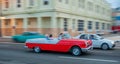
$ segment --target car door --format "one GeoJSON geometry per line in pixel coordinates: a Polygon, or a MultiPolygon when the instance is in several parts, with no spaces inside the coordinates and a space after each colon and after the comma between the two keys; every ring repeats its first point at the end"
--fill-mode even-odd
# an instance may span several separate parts
{"type": "Polygon", "coordinates": [[[89,39],[92,40],[93,46],[94,47],[99,47],[100,45],[100,39],[96,39],[98,38],[94,35],[89,35],[89,39]]]}
{"type": "Polygon", "coordinates": [[[54,51],[65,52],[66,52],[70,49],[71,45],[70,47],[71,44],[72,46],[71,41],[66,40],[62,40],[58,42],[54,47],[55,47],[54,51]]]}

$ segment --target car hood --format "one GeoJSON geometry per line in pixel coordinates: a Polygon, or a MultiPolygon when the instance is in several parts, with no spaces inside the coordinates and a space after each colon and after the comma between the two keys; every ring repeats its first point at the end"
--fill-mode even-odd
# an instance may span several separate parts
{"type": "Polygon", "coordinates": [[[102,41],[109,43],[115,44],[114,43],[114,41],[112,40],[106,39],[102,39],[102,41]]]}

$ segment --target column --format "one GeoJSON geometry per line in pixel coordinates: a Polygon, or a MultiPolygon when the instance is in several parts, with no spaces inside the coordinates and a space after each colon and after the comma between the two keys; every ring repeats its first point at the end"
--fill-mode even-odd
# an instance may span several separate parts
{"type": "Polygon", "coordinates": [[[92,28],[93,33],[96,33],[97,29],[96,31],[96,22],[94,21],[92,21],[92,25],[93,23],[92,28]]]}
{"type": "Polygon", "coordinates": [[[64,28],[64,23],[63,18],[60,18],[60,29],[63,30],[64,28]]]}
{"type": "Polygon", "coordinates": [[[72,32],[75,32],[76,30],[76,25],[77,27],[76,23],[76,20],[74,19],[72,19],[71,24],[72,32]]]}
{"type": "Polygon", "coordinates": [[[5,33],[5,24],[4,26],[5,22],[5,19],[1,19],[1,36],[3,37],[5,33]]]}
{"type": "Polygon", "coordinates": [[[57,18],[54,16],[52,16],[50,24],[51,26],[51,28],[56,28],[57,26],[57,18]]]}
{"type": "Polygon", "coordinates": [[[72,24],[73,26],[72,22],[73,23],[71,18],[67,18],[68,25],[67,23],[68,27],[68,32],[72,37],[74,33],[73,34],[72,24]]]}
{"type": "Polygon", "coordinates": [[[58,28],[57,25],[57,18],[54,16],[56,15],[52,16],[50,23],[51,28],[50,26],[51,29],[50,30],[52,34],[56,37],[58,33],[57,28],[58,28]]]}
{"type": "Polygon", "coordinates": [[[12,33],[12,35],[15,35],[16,33],[16,22],[14,18],[12,18],[11,21],[12,33]]]}
{"type": "Polygon", "coordinates": [[[28,27],[28,22],[27,18],[24,18],[23,21],[23,26],[24,32],[26,32],[28,27]]]}
{"type": "Polygon", "coordinates": [[[37,17],[37,24],[38,32],[42,33],[42,29],[41,31],[42,27],[42,18],[41,17],[37,17]]]}
{"type": "Polygon", "coordinates": [[[84,22],[84,30],[86,34],[88,31],[88,21],[86,19],[84,22]]]}
{"type": "Polygon", "coordinates": [[[16,26],[16,22],[14,18],[12,19],[11,20],[11,25],[12,27],[16,26]]]}
{"type": "Polygon", "coordinates": [[[102,32],[103,31],[102,28],[102,22],[99,22],[99,31],[102,32]]]}
{"type": "Polygon", "coordinates": [[[74,19],[75,25],[75,29],[73,30],[78,31],[78,23],[77,19],[74,19]]]}
{"type": "Polygon", "coordinates": [[[74,30],[72,29],[73,23],[73,21],[70,17],[68,20],[68,30],[74,30]]]}

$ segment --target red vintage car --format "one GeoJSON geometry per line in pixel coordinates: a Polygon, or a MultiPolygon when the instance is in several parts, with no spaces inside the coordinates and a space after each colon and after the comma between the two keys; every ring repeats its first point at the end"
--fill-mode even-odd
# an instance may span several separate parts
{"type": "Polygon", "coordinates": [[[37,53],[42,51],[42,50],[46,51],[50,51],[63,52],[69,52],[76,56],[80,55],[83,53],[81,52],[86,52],[93,49],[92,46],[92,41],[90,40],[76,39],[64,39],[58,40],[57,38],[49,40],[46,38],[39,38],[37,39],[30,39],[26,41],[25,46],[26,48],[33,49],[33,51],[37,53]]]}

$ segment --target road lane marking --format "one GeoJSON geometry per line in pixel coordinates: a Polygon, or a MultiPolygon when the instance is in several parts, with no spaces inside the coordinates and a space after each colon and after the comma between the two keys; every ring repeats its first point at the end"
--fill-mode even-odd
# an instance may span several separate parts
{"type": "Polygon", "coordinates": [[[59,56],[59,58],[69,59],[73,59],[80,60],[78,59],[83,60],[94,61],[98,61],[102,62],[100,61],[105,62],[114,62],[115,63],[119,61],[114,60],[110,60],[98,59],[87,58],[83,58],[71,57],[59,56]]]}

